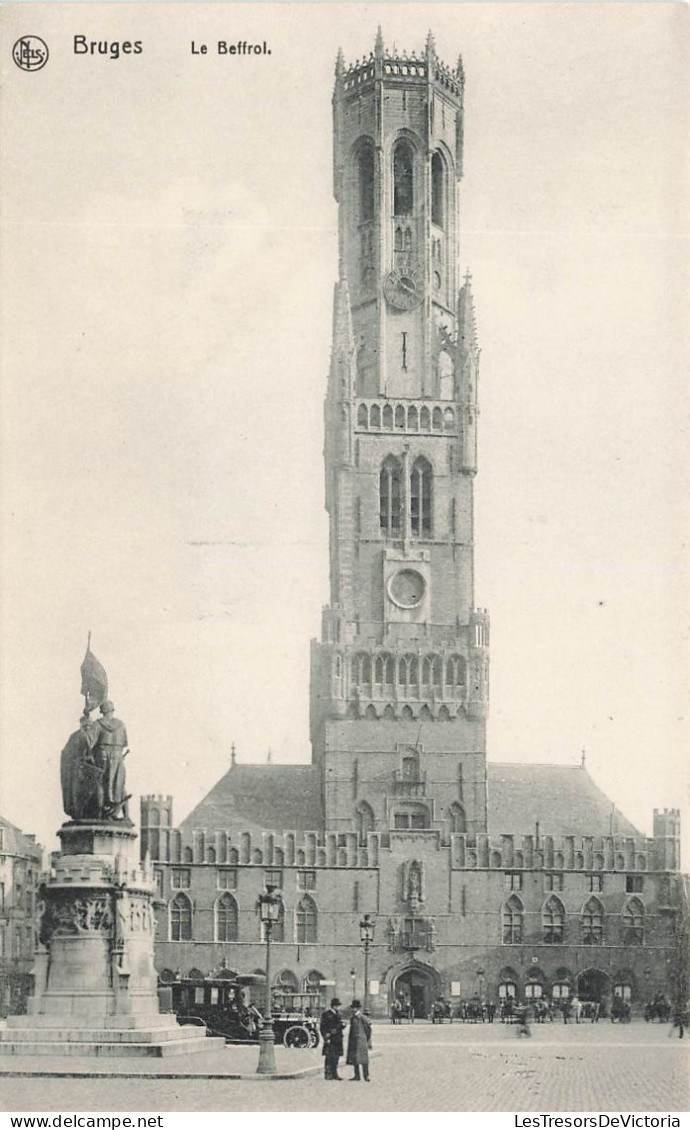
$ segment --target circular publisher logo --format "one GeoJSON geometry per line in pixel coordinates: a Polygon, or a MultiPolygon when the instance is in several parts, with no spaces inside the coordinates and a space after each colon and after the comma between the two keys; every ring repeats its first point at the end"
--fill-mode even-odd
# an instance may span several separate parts
{"type": "Polygon", "coordinates": [[[16,41],[12,50],[12,56],[15,63],[20,69],[31,72],[39,70],[48,62],[49,53],[47,45],[39,36],[24,36],[16,41]]]}

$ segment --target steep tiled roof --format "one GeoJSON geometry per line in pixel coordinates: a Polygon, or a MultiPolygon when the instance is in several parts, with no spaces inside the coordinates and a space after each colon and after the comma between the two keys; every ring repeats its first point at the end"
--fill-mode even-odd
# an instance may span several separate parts
{"type": "MultiPolygon", "coordinates": [[[[488,828],[491,836],[534,834],[537,821],[542,835],[566,836],[641,835],[580,766],[563,766],[546,764],[488,763],[488,828]]],[[[196,829],[259,832],[263,830],[320,830],[324,824],[319,767],[314,765],[254,764],[235,764],[180,825],[182,831],[189,833],[196,829]]]]}
{"type": "Polygon", "coordinates": [[[40,860],[42,853],[41,847],[35,843],[35,838],[27,835],[0,815],[0,829],[2,829],[2,850],[6,855],[14,854],[24,856],[30,856],[40,860]]]}
{"type": "Polygon", "coordinates": [[[235,764],[179,826],[188,833],[195,829],[215,829],[244,831],[273,830],[317,830],[323,826],[323,812],[321,799],[319,767],[314,765],[254,764],[235,764]]]}
{"type": "Polygon", "coordinates": [[[488,821],[490,834],[534,834],[536,820],[540,825],[540,833],[559,836],[608,835],[641,836],[641,834],[612,803],[582,767],[545,764],[488,763],[488,821]]]}

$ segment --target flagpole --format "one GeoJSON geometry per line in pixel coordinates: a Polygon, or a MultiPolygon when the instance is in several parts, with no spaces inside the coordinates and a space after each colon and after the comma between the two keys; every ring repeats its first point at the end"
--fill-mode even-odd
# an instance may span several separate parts
{"type": "MultiPolygon", "coordinates": [[[[88,704],[88,693],[85,693],[84,698],[84,714],[87,718],[89,717],[88,704]]],[[[88,654],[90,650],[91,636],[91,630],[88,630],[87,635],[87,645],[86,654],[88,654]]]]}

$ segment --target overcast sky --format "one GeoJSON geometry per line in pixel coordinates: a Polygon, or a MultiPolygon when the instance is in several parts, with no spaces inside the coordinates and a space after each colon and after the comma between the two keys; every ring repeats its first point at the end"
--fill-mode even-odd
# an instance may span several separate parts
{"type": "Polygon", "coordinates": [[[50,845],[60,821],[59,752],[81,713],[79,670],[89,630],[130,738],[129,785],[135,792],[172,792],[179,821],[227,769],[234,740],[239,761],[308,761],[308,656],[328,593],[327,522],[323,507],[322,406],[329,361],[332,289],[337,267],[337,219],[331,184],[331,93],[337,47],[349,62],[371,51],[379,21],[387,44],[420,51],[432,26],[440,56],[453,66],[462,51],[466,72],[466,172],[460,195],[460,266],[472,270],[481,346],[480,470],[476,483],[476,596],[492,616],[490,759],[577,763],[584,746],[593,777],[640,828],[650,832],[652,807],[685,805],[688,797],[688,244],[688,8],[669,4],[254,5],[3,5],[2,207],[1,566],[1,813],[50,845]],[[26,33],[40,35],[51,48],[48,65],[32,75],[15,68],[7,45],[26,33]],[[142,41],[142,54],[112,58],[73,55],[73,36],[99,41],[142,41]],[[216,40],[268,42],[272,55],[235,58],[216,54],[216,40]],[[208,56],[192,56],[191,41],[208,43],[208,56]]]}

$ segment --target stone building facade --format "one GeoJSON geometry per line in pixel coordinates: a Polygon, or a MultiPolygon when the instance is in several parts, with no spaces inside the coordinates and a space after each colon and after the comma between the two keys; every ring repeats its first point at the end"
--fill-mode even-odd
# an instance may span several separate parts
{"type": "Polygon", "coordinates": [[[0,1016],[23,1010],[29,987],[29,975],[33,967],[37,920],[37,898],[43,866],[43,851],[33,835],[25,833],[0,816],[0,1016]]]}
{"type": "Polygon", "coordinates": [[[264,961],[255,897],[266,882],[283,891],[284,915],[275,937],[277,981],[285,987],[319,987],[324,997],[334,990],[343,998],[363,981],[358,922],[368,912],[377,923],[369,970],[372,1011],[383,1013],[400,996],[425,1015],[435,997],[580,996],[606,1001],[616,994],[639,1001],[666,987],[674,937],[679,861],[679,813],[655,812],[652,838],[643,837],[596,787],[583,764],[574,767],[486,763],[486,726],[489,698],[489,615],[475,604],[473,490],[477,464],[479,350],[470,277],[457,278],[458,187],[463,171],[463,68],[443,65],[430,35],[423,53],[407,56],[387,51],[379,32],[372,56],[348,68],[339,55],[334,90],[334,192],[339,210],[339,276],[335,287],[332,355],[325,402],[326,505],[330,527],[330,601],[323,612],[321,640],[311,643],[311,765],[231,765],[230,770],[177,829],[170,797],[143,797],[141,838],[158,871],[162,905],[157,934],[157,965],[167,975],[215,969],[222,961],[243,972],[261,968],[264,961]]]}

